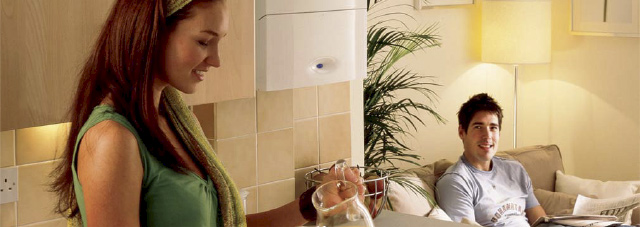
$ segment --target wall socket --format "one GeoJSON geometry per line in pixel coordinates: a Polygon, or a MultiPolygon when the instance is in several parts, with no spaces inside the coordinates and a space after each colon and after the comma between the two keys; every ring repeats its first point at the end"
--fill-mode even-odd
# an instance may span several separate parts
{"type": "Polygon", "coordinates": [[[8,203],[12,202],[17,201],[18,189],[18,182],[17,180],[18,176],[18,172],[17,167],[11,167],[9,168],[4,168],[0,169],[0,204],[8,203]]]}

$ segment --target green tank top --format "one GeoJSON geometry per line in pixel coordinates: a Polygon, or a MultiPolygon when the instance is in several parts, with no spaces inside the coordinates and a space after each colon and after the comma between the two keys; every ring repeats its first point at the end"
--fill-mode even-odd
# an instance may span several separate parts
{"type": "Polygon", "coordinates": [[[75,194],[82,218],[83,226],[86,226],[86,212],[82,188],[76,172],[76,155],[81,139],[90,128],[105,120],[112,120],[122,125],[134,134],[137,140],[144,173],[143,177],[140,202],[140,220],[141,226],[221,226],[222,224],[217,195],[213,182],[208,176],[206,180],[191,171],[185,171],[189,174],[181,174],[165,166],[149,153],[136,131],[125,117],[115,112],[111,106],[101,105],[95,108],[79,132],[75,145],[72,168],[75,194]]]}

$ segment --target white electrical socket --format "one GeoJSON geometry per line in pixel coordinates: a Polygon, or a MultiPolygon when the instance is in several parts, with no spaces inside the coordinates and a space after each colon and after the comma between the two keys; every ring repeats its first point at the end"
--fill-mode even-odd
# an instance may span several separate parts
{"type": "Polygon", "coordinates": [[[9,168],[4,168],[0,169],[0,204],[2,204],[17,201],[18,189],[18,182],[17,180],[18,176],[18,172],[17,167],[13,167],[9,168]]]}

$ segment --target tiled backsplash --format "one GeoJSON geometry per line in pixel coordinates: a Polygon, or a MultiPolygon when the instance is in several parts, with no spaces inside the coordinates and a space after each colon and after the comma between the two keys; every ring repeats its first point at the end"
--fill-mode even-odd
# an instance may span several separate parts
{"type": "MultiPolygon", "coordinates": [[[[216,152],[238,187],[248,191],[247,206],[248,213],[266,211],[285,204],[293,200],[305,190],[304,174],[316,168],[326,168],[338,159],[351,159],[350,92],[349,82],[335,84],[271,92],[257,92],[257,97],[196,106],[192,108],[216,152]]],[[[54,202],[54,195],[47,191],[47,185],[51,180],[48,176],[60,155],[65,142],[69,123],[7,131],[1,133],[0,167],[18,166],[19,201],[0,205],[0,227],[11,226],[66,226],[66,220],[52,213],[54,202]]]]}
{"type": "Polygon", "coordinates": [[[194,111],[220,159],[238,187],[250,191],[247,203],[247,213],[266,211],[291,202],[305,190],[304,174],[322,166],[329,165],[338,159],[351,157],[350,90],[349,82],[342,83],[271,92],[257,92],[256,98],[227,101],[218,103],[194,106],[194,111]]]}
{"type": "Polygon", "coordinates": [[[0,152],[2,168],[17,166],[18,170],[18,201],[0,205],[0,226],[66,226],[66,220],[53,213],[55,198],[53,194],[49,192],[47,186],[51,181],[49,174],[56,164],[54,160],[60,156],[66,139],[69,123],[6,131],[1,133],[2,144],[0,152]]]}

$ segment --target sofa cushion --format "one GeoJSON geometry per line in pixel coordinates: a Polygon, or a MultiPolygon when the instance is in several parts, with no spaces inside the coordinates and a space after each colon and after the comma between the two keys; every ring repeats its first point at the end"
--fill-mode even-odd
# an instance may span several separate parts
{"type": "Polygon", "coordinates": [[[445,159],[441,159],[431,164],[426,165],[419,168],[413,168],[406,171],[414,174],[418,177],[424,181],[429,187],[434,188],[436,182],[439,178],[447,169],[449,167],[455,163],[445,159]]]}
{"type": "MultiPolygon", "coordinates": [[[[604,181],[589,179],[585,179],[578,177],[564,174],[562,171],[556,171],[556,187],[557,191],[575,195],[581,195],[597,199],[604,199],[632,195],[638,192],[638,181],[604,181]]],[[[625,217],[625,224],[635,223],[635,220],[632,221],[632,213],[638,211],[635,209],[625,217]]]]}
{"type": "Polygon", "coordinates": [[[543,189],[535,189],[534,192],[535,195],[540,204],[545,211],[547,215],[553,215],[572,214],[575,204],[577,196],[565,193],[548,191],[543,189]]]}
{"type": "Polygon", "coordinates": [[[561,154],[557,145],[537,145],[535,146],[529,146],[498,152],[497,151],[496,156],[514,160],[516,160],[521,163],[529,175],[531,179],[534,188],[543,189],[549,191],[555,191],[555,171],[558,170],[564,171],[561,154]]]}

